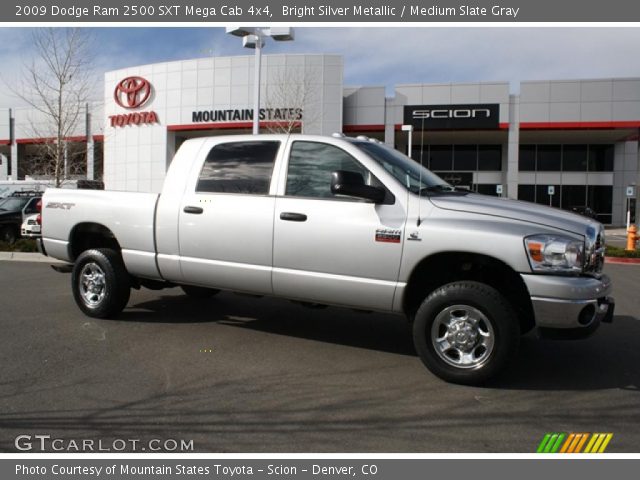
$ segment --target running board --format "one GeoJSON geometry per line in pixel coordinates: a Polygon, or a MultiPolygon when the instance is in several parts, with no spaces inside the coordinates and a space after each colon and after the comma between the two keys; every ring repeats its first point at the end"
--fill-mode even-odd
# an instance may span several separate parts
{"type": "Polygon", "coordinates": [[[71,272],[73,268],[73,264],[53,264],[52,263],[51,268],[57,272],[62,273],[69,273],[71,272]]]}

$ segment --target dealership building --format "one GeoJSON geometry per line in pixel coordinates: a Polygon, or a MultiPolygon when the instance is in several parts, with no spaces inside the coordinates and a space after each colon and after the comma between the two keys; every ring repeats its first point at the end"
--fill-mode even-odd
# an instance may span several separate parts
{"type": "MultiPolygon", "coordinates": [[[[309,55],[266,55],[262,57],[260,125],[261,133],[286,131],[325,135],[336,132],[374,137],[408,154],[450,182],[485,194],[500,195],[569,209],[588,206],[597,212],[599,220],[606,224],[624,225],[628,205],[635,205],[639,178],[640,78],[528,81],[513,86],[506,82],[396,85],[391,96],[385,86],[345,86],[343,80],[344,62],[340,55],[313,54],[309,55]]],[[[252,55],[195,59],[132,67],[104,73],[104,101],[87,104],[82,118],[70,139],[83,153],[83,176],[103,179],[107,189],[152,192],[160,192],[166,171],[177,148],[187,139],[202,136],[252,133],[254,64],[252,55]]],[[[34,109],[24,108],[0,109],[0,181],[25,177],[24,166],[48,137],[42,133],[46,120],[34,109]]]]}

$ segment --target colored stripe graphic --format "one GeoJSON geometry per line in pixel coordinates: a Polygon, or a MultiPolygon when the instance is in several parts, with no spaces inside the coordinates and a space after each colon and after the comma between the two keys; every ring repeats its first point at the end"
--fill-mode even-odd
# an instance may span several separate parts
{"type": "Polygon", "coordinates": [[[608,433],[595,433],[592,437],[587,446],[584,453],[603,453],[608,445],[613,435],[614,434],[608,433]]]}
{"type": "Polygon", "coordinates": [[[554,432],[545,434],[536,451],[538,453],[565,453],[569,454],[574,453],[603,453],[606,449],[613,436],[613,433],[568,433],[554,432]]]}
{"type": "Polygon", "coordinates": [[[566,435],[567,434],[561,433],[547,433],[544,437],[537,449],[537,453],[556,453],[560,447],[566,435]]]}
{"type": "Polygon", "coordinates": [[[589,436],[589,433],[572,433],[567,440],[560,451],[560,453],[580,453],[581,450],[589,436]]]}

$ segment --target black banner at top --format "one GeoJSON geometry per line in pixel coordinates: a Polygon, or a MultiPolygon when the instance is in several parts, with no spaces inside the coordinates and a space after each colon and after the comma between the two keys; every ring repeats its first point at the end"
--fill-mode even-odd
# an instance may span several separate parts
{"type": "Polygon", "coordinates": [[[110,23],[121,22],[166,23],[181,22],[194,23],[213,22],[226,24],[284,22],[289,24],[313,22],[421,23],[442,22],[508,23],[525,22],[640,22],[640,3],[626,0],[609,0],[605,3],[595,0],[538,0],[534,2],[523,0],[444,0],[437,2],[414,0],[331,0],[299,2],[288,2],[284,0],[235,0],[216,2],[205,0],[172,0],[168,2],[153,0],[40,0],[19,0],[0,5],[0,22],[110,23]]]}

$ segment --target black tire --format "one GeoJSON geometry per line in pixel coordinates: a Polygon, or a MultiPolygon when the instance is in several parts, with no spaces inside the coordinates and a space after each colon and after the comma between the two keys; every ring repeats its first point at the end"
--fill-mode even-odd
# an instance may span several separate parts
{"type": "Polygon", "coordinates": [[[413,328],[414,345],[422,361],[431,372],[445,381],[468,385],[479,385],[494,377],[502,371],[516,355],[520,336],[518,319],[509,303],[497,290],[485,284],[472,281],[462,281],[447,284],[433,291],[423,302],[416,313],[413,328]]]}
{"type": "Polygon", "coordinates": [[[17,229],[11,226],[5,226],[0,228],[0,241],[4,242],[10,245],[15,243],[19,237],[19,233],[17,229]]]}
{"type": "Polygon", "coordinates": [[[130,278],[119,253],[111,249],[88,249],[77,258],[72,271],[72,289],[75,301],[80,309],[88,316],[98,318],[110,318],[116,316],[125,308],[130,296],[130,278]]]}
{"type": "Polygon", "coordinates": [[[206,299],[218,294],[220,290],[210,288],[202,287],[187,285],[182,285],[181,287],[184,293],[189,296],[198,299],[206,299]]]}

